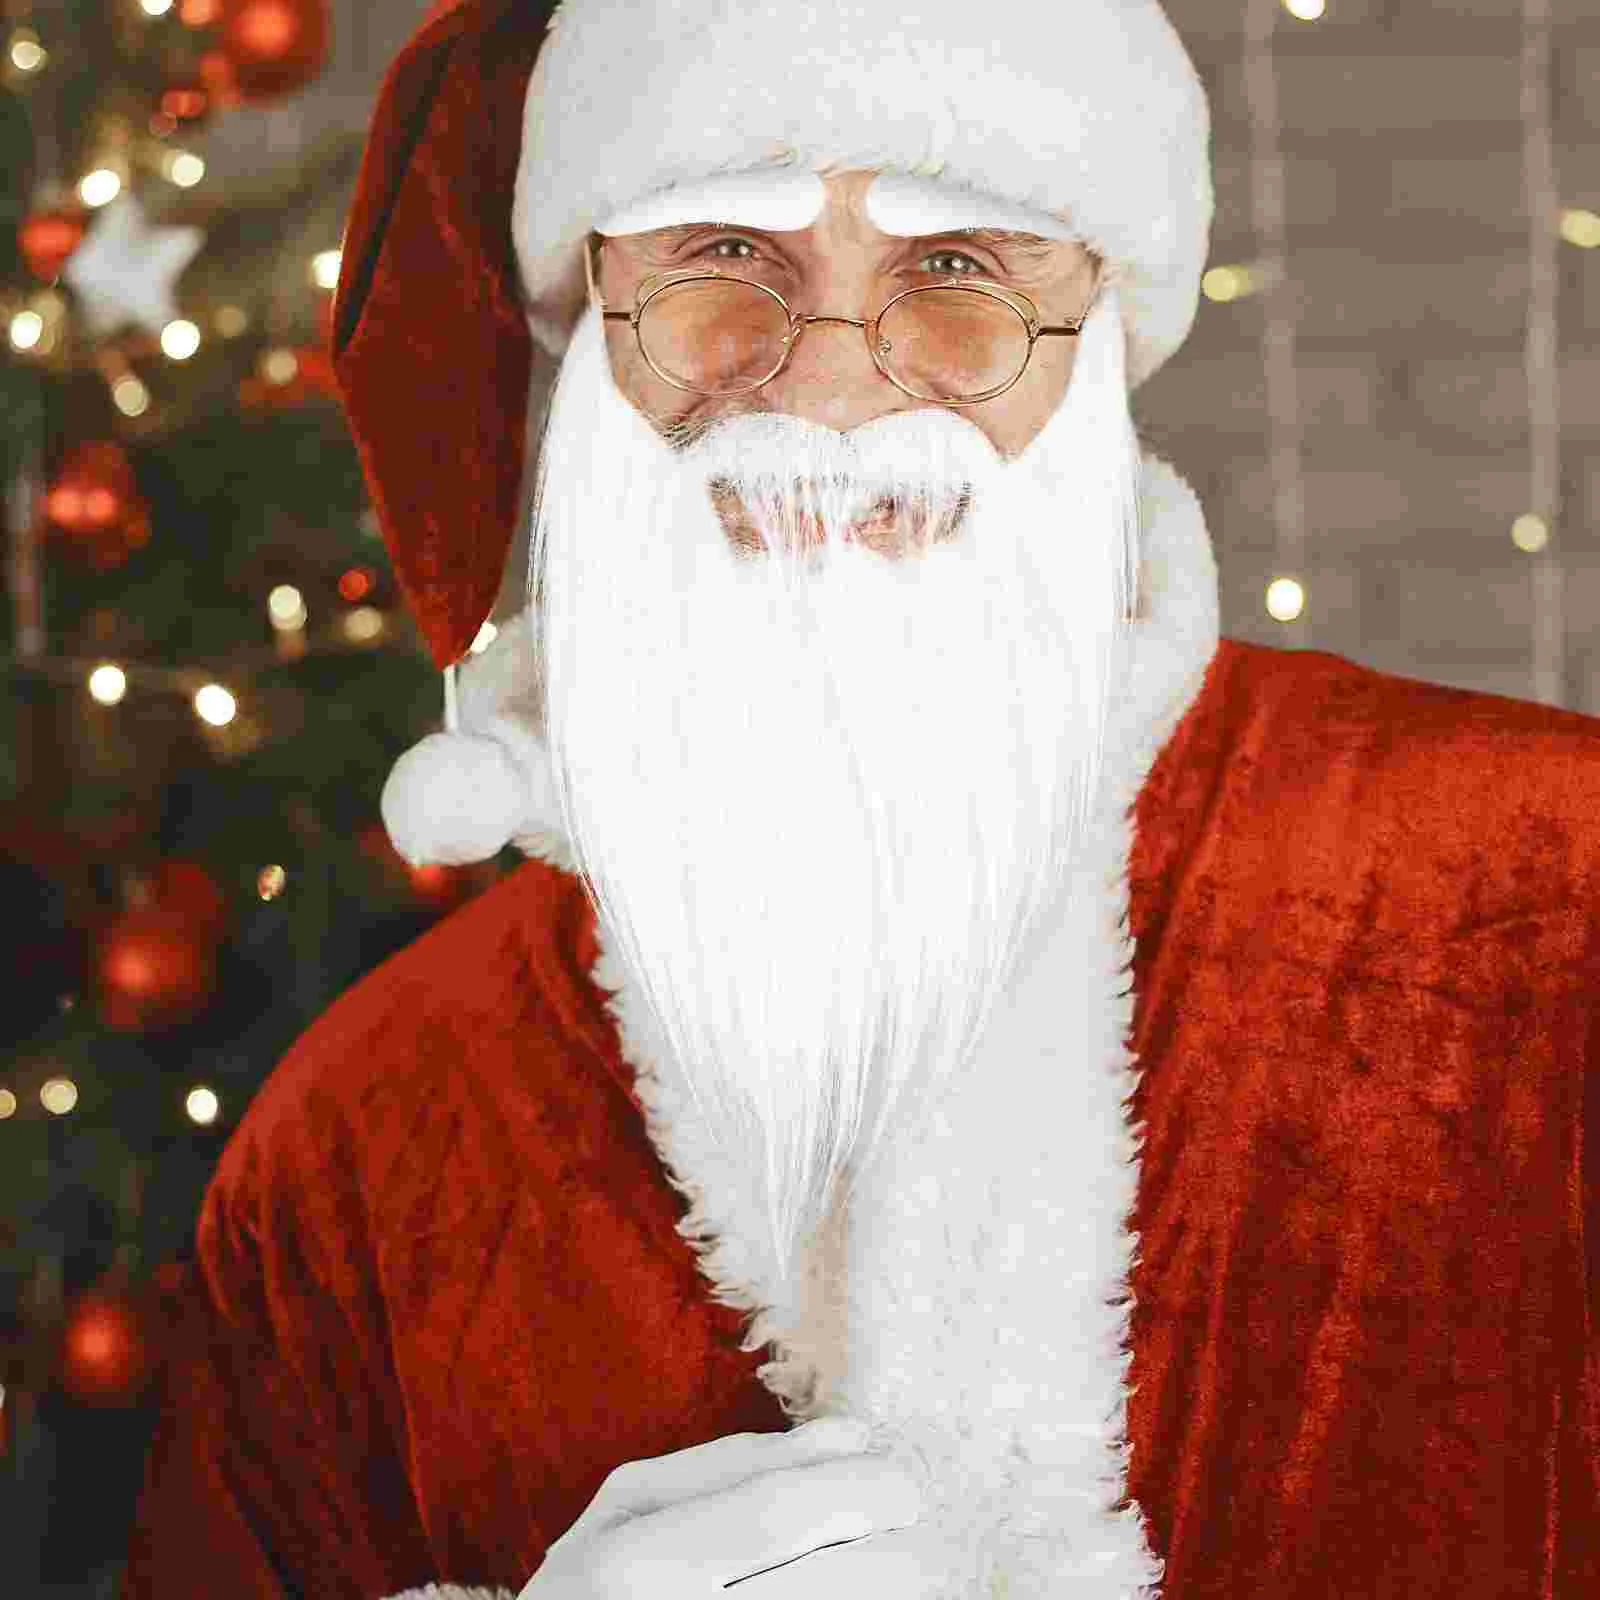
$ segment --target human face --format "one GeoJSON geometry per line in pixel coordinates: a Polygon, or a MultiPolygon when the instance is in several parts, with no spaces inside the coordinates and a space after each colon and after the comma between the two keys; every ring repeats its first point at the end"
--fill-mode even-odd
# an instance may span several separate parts
{"type": "MultiPolygon", "coordinates": [[[[797,312],[858,317],[872,315],[896,292],[919,283],[966,276],[1027,294],[1046,324],[1078,320],[1091,300],[1097,281],[1098,260],[1083,245],[1031,234],[960,229],[908,237],[883,232],[867,217],[866,196],[875,173],[861,170],[823,177],[824,205],[815,223],[799,230],[770,231],[704,222],[606,238],[600,250],[599,286],[607,308],[630,308],[640,284],[654,274],[695,266],[749,276],[778,289],[797,312]]],[[[666,434],[715,418],[761,409],[806,418],[843,432],[879,417],[927,405],[891,383],[874,365],[860,330],[833,323],[808,326],[785,370],[760,389],[734,397],[697,396],[667,385],[645,362],[630,327],[615,321],[606,323],[607,346],[616,383],[629,402],[666,434]]],[[[1027,369],[1010,390],[958,412],[981,430],[1005,460],[1020,455],[1060,404],[1071,377],[1077,341],[1047,336],[1036,341],[1027,369]]]]}

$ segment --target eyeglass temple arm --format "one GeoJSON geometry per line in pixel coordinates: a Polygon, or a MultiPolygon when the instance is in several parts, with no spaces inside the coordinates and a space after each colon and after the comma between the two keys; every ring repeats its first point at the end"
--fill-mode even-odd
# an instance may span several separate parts
{"type": "Polygon", "coordinates": [[[602,320],[619,320],[633,324],[636,314],[629,311],[605,309],[599,289],[595,269],[595,263],[599,248],[604,242],[601,236],[591,233],[585,243],[584,258],[588,290],[591,301],[599,302],[602,320]]]}
{"type": "Polygon", "coordinates": [[[1061,336],[1076,336],[1080,334],[1095,306],[1106,281],[1106,274],[1103,268],[1097,269],[1095,287],[1088,304],[1075,324],[1045,326],[1038,327],[1036,336],[1056,335],[1061,336]]]}

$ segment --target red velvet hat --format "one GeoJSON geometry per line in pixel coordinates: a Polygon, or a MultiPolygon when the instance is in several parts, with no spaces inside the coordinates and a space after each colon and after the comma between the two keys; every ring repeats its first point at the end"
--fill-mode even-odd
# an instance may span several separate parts
{"type": "Polygon", "coordinates": [[[511,238],[510,219],[528,81],[553,9],[553,0],[460,0],[431,14],[391,66],[382,85],[350,210],[335,308],[332,355],[338,387],[398,580],[438,667],[464,656],[496,600],[517,516],[532,354],[511,238]]]}
{"type": "Polygon", "coordinates": [[[431,15],[385,77],[346,234],[334,333],[334,368],[399,580],[437,663],[446,666],[466,653],[495,600],[519,511],[536,338],[557,357],[584,307],[583,241],[617,211],[670,186],[755,169],[878,167],[1041,208],[1067,223],[1116,270],[1130,385],[1141,383],[1184,341],[1195,314],[1213,204],[1205,88],[1158,0],[1080,0],[1041,9],[1035,0],[925,0],[912,30],[896,10],[845,0],[661,0],[565,0],[553,31],[554,0],[462,0],[431,15]],[[546,38],[536,106],[527,89],[546,38]]]}

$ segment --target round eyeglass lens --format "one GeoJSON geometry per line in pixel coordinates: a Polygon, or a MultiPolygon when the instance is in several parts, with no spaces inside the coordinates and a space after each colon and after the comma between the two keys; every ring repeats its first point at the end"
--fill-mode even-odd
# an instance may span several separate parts
{"type": "Polygon", "coordinates": [[[1003,386],[1019,375],[1027,363],[1030,348],[1025,318],[1007,302],[975,289],[941,286],[916,289],[895,301],[878,322],[879,356],[896,379],[920,398],[955,402],[1003,386]]]}
{"type": "Polygon", "coordinates": [[[715,394],[742,392],[768,378],[783,360],[788,321],[780,302],[759,287],[740,281],[705,279],[670,285],[653,295],[639,317],[639,340],[651,363],[670,378],[704,392],[715,394]]]}

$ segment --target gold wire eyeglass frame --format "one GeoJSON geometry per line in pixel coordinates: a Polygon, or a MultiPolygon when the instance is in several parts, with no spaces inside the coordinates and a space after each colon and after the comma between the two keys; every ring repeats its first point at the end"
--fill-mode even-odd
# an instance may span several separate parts
{"type": "Polygon", "coordinates": [[[894,386],[918,401],[952,407],[972,406],[1000,396],[1016,384],[1027,370],[1038,338],[1049,336],[1076,337],[1091,314],[1104,281],[1104,270],[1097,271],[1095,288],[1081,317],[1074,323],[1046,326],[1029,296],[1003,285],[958,276],[897,291],[870,319],[795,313],[781,293],[752,279],[711,269],[680,269],[647,277],[638,286],[633,311],[606,309],[597,284],[597,259],[603,237],[590,233],[584,255],[590,298],[599,305],[603,319],[629,322],[641,355],[659,379],[679,390],[722,398],[753,392],[778,376],[788,363],[807,327],[820,322],[861,328],[874,366],[894,386]],[[1016,373],[1002,384],[958,401],[917,393],[887,369],[883,357],[888,345],[878,335],[879,322],[902,298],[936,289],[955,288],[987,295],[1007,306],[1023,323],[1028,339],[1028,350],[1016,373]],[[733,281],[753,287],[775,300],[789,321],[782,354],[773,368],[761,378],[738,389],[707,390],[685,383],[662,370],[653,360],[639,333],[640,318],[654,296],[673,286],[699,280],[733,281]]]}

